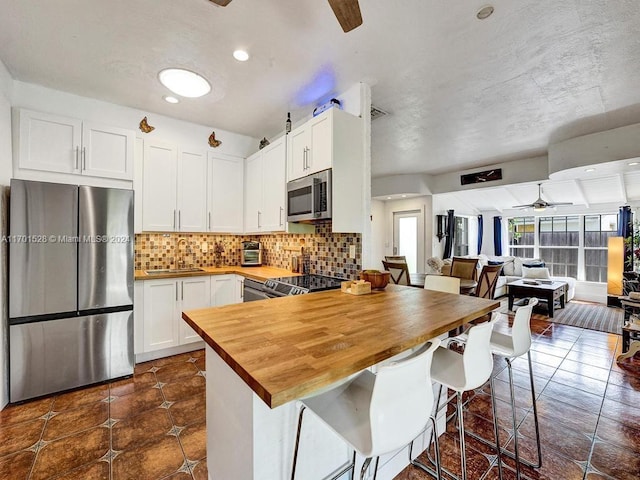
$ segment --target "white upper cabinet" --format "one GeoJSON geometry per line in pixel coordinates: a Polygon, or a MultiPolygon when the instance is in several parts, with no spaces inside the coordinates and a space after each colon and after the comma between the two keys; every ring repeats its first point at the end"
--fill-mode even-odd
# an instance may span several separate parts
{"type": "Polygon", "coordinates": [[[208,230],[213,232],[236,233],[243,233],[243,198],[244,176],[244,158],[209,151],[209,174],[208,225],[208,230]]]}
{"type": "Polygon", "coordinates": [[[143,193],[142,225],[143,231],[169,231],[202,232],[207,230],[207,188],[208,168],[206,151],[179,149],[174,145],[157,142],[146,141],[144,148],[142,189],[143,193]]]}
{"type": "Polygon", "coordinates": [[[174,145],[157,143],[145,142],[143,164],[143,210],[142,217],[143,231],[175,231],[177,224],[177,210],[176,206],[177,188],[177,174],[178,170],[177,159],[177,149],[174,145]]]}
{"type": "Polygon", "coordinates": [[[21,109],[17,111],[18,117],[18,154],[16,166],[18,170],[22,169],[124,180],[133,180],[133,167],[135,135],[134,131],[62,116],[21,109]]]}
{"type": "Polygon", "coordinates": [[[208,214],[207,209],[208,162],[206,151],[180,151],[178,161],[177,214],[178,212],[177,230],[187,232],[202,232],[207,231],[208,214]]]}
{"type": "Polygon", "coordinates": [[[245,165],[245,232],[259,232],[282,231],[286,230],[286,210],[285,206],[286,190],[286,144],[285,137],[281,137],[263,149],[248,158],[245,165]]]}
{"type": "Polygon", "coordinates": [[[333,108],[313,118],[291,132],[288,137],[288,154],[289,162],[288,179],[291,180],[303,177],[332,167],[334,154],[339,153],[334,151],[333,135],[335,129],[340,127],[340,122],[343,115],[348,115],[349,117],[358,118],[339,110],[333,108]]]}

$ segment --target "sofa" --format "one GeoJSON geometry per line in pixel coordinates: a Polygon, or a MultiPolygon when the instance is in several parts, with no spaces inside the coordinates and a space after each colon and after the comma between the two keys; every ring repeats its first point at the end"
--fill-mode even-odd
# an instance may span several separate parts
{"type": "MultiPolygon", "coordinates": [[[[510,256],[489,256],[481,254],[473,256],[471,255],[465,257],[478,259],[477,272],[476,278],[478,278],[480,271],[484,265],[493,264],[502,264],[503,269],[497,283],[494,298],[498,298],[507,294],[506,284],[524,278],[547,278],[544,263],[541,259],[534,259],[510,256]]],[[[571,277],[550,276],[550,280],[567,282],[568,286],[566,302],[574,299],[575,293],[576,279],[571,277]]],[[[448,274],[450,266],[449,260],[445,260],[445,264],[442,268],[442,274],[448,274]]]]}

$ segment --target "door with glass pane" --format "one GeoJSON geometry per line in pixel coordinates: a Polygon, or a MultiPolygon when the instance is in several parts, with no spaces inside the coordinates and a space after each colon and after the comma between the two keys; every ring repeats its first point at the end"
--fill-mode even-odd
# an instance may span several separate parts
{"type": "Polygon", "coordinates": [[[409,272],[413,273],[424,270],[424,228],[423,215],[420,210],[411,210],[413,211],[394,212],[393,217],[394,222],[393,235],[393,255],[404,255],[407,261],[409,272]]]}

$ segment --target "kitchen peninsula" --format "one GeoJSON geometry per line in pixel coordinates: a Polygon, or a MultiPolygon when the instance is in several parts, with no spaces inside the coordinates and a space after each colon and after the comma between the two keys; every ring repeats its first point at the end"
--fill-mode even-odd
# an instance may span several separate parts
{"type": "MultiPolygon", "coordinates": [[[[259,479],[278,480],[289,478],[296,419],[296,400],[361,370],[367,368],[484,315],[499,307],[500,302],[389,284],[386,289],[369,295],[353,296],[336,290],[184,312],[183,319],[206,341],[207,401],[207,457],[210,478],[255,480],[259,479]]],[[[346,446],[330,432],[313,421],[310,415],[303,430],[298,474],[298,478],[322,478],[349,461],[350,454],[346,446]]],[[[408,462],[405,454],[396,472],[396,464],[386,469],[382,459],[378,478],[393,478],[408,462]]]]}

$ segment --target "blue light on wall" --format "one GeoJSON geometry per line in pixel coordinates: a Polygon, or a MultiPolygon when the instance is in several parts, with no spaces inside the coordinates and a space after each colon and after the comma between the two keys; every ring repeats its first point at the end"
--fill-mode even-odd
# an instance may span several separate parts
{"type": "Polygon", "coordinates": [[[312,104],[321,104],[327,102],[335,95],[336,81],[335,73],[330,65],[325,65],[317,72],[311,81],[300,89],[296,94],[294,100],[298,106],[304,106],[312,104]]]}

